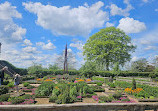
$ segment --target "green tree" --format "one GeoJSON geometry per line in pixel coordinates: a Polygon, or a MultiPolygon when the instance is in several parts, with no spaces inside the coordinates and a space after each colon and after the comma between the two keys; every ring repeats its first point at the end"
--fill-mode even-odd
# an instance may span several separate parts
{"type": "Polygon", "coordinates": [[[51,71],[55,71],[60,69],[57,64],[51,65],[50,63],[49,65],[49,70],[51,71]]]}
{"type": "Polygon", "coordinates": [[[29,67],[28,68],[28,73],[31,74],[37,74],[35,75],[40,74],[41,74],[41,73],[43,70],[43,68],[41,64],[39,64],[33,63],[33,65],[29,67]]]}
{"type": "Polygon", "coordinates": [[[136,61],[132,62],[131,66],[131,70],[135,72],[145,72],[147,67],[148,61],[144,58],[142,58],[136,61]]]}
{"type": "Polygon", "coordinates": [[[131,56],[130,52],[133,52],[136,47],[135,46],[131,44],[131,38],[122,31],[120,29],[113,27],[107,27],[109,28],[102,29],[97,33],[93,35],[89,38],[87,42],[84,46],[84,50],[83,55],[87,56],[86,57],[85,59],[87,60],[99,62],[101,64],[106,64],[106,70],[109,70],[109,66],[112,65],[113,65],[117,62],[123,66],[125,62],[130,60],[131,58],[131,56]]]}
{"type": "Polygon", "coordinates": [[[94,73],[95,75],[96,69],[96,64],[94,62],[88,61],[83,65],[82,66],[80,69],[80,70],[82,73],[83,74],[87,77],[92,77],[93,75],[94,73]]]}

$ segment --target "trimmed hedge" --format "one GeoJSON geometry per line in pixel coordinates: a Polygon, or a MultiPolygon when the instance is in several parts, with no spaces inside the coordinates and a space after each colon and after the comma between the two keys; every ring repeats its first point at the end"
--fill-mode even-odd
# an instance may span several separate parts
{"type": "MultiPolygon", "coordinates": [[[[88,72],[91,74],[95,76],[99,76],[99,75],[104,77],[108,77],[113,76],[113,77],[117,75],[120,76],[128,77],[129,76],[135,76],[150,77],[148,76],[152,74],[155,72],[132,72],[122,71],[117,74],[118,73],[114,74],[113,71],[98,71],[96,72],[88,72]]],[[[45,76],[54,74],[55,75],[63,75],[64,71],[62,70],[51,71],[49,70],[42,70],[44,71],[37,72],[36,76],[38,77],[39,75],[40,78],[45,76]]],[[[69,75],[78,75],[82,74],[82,71],[78,70],[70,70],[68,71],[69,75]]],[[[158,77],[158,74],[153,74],[157,76],[155,77],[158,77]]]]}

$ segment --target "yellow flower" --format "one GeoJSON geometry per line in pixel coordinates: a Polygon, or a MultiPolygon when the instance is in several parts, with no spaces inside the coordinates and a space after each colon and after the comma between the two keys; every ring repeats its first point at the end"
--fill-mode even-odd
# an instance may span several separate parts
{"type": "Polygon", "coordinates": [[[60,89],[56,86],[55,85],[55,89],[59,89],[58,90],[60,89]]]}
{"type": "Polygon", "coordinates": [[[50,79],[45,79],[47,80],[43,80],[46,81],[53,81],[50,79]]]}
{"type": "Polygon", "coordinates": [[[92,80],[90,79],[86,79],[86,82],[90,82],[92,80]]]}
{"type": "Polygon", "coordinates": [[[42,79],[38,78],[39,79],[35,79],[38,81],[42,81],[42,79]]]}
{"type": "Polygon", "coordinates": [[[76,80],[79,82],[84,81],[83,79],[78,79],[80,80],[76,80]]]}

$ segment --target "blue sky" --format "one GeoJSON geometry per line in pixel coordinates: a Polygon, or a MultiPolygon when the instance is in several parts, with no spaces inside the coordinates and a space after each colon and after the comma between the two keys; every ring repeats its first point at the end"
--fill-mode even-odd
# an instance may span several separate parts
{"type": "Polygon", "coordinates": [[[66,42],[68,45],[68,51],[75,55],[72,59],[72,61],[76,61],[77,63],[76,67],[79,68],[84,62],[82,54],[83,50],[83,46],[88,38],[95,33],[102,29],[110,26],[114,26],[122,30],[132,38],[133,44],[137,45],[136,52],[132,54],[132,61],[136,60],[140,58],[144,57],[148,59],[154,58],[158,53],[157,51],[158,47],[158,33],[158,0],[99,0],[101,1],[93,0],[51,0],[29,0],[31,1],[23,0],[0,0],[0,40],[2,43],[2,52],[1,59],[7,60],[19,67],[27,67],[31,66],[33,62],[41,64],[46,67],[50,64],[54,64],[57,58],[61,56],[61,54],[65,47],[66,42]]]}

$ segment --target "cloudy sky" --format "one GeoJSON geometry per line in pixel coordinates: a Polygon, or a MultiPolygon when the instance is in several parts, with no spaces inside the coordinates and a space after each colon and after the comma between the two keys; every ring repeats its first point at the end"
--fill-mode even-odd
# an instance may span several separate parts
{"type": "Polygon", "coordinates": [[[2,46],[2,53],[1,58],[10,62],[18,67],[26,67],[31,66],[33,62],[41,64],[46,67],[49,64],[53,64],[57,57],[59,57],[65,47],[66,42],[68,45],[68,50],[76,55],[74,61],[78,62],[78,69],[84,62],[82,54],[83,48],[82,48],[86,41],[89,37],[103,28],[114,26],[121,29],[132,38],[133,43],[137,46],[136,52],[132,54],[132,59],[133,61],[143,57],[148,58],[146,59],[153,57],[158,54],[158,0],[99,0],[101,1],[93,0],[28,0],[0,0],[0,41],[3,45],[2,46]]]}

